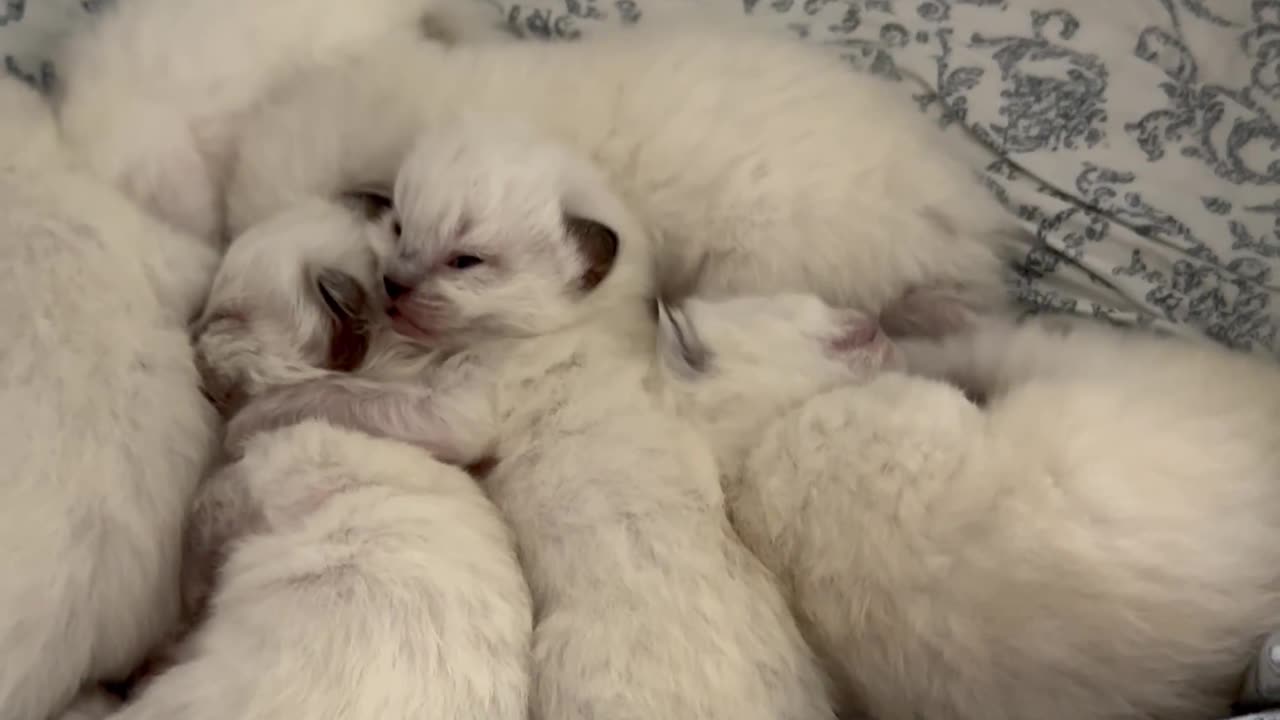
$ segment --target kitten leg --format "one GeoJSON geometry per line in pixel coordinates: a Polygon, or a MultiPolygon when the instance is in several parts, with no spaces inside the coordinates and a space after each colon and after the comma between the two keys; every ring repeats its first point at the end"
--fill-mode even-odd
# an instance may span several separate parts
{"type": "Polygon", "coordinates": [[[336,376],[269,390],[237,414],[228,425],[225,446],[233,455],[240,456],[246,439],[262,431],[294,424],[308,418],[324,419],[335,425],[409,443],[426,449],[443,462],[464,466],[478,462],[488,456],[493,440],[491,409],[486,401],[465,391],[444,392],[416,385],[385,383],[344,376],[336,376]]]}

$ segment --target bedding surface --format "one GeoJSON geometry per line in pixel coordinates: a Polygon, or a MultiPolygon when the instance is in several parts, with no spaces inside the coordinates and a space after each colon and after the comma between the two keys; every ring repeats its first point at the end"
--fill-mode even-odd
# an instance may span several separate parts
{"type": "MultiPolygon", "coordinates": [[[[529,39],[569,40],[608,25],[675,20],[695,1],[705,10],[738,14],[839,53],[855,68],[893,79],[921,108],[948,127],[956,142],[978,143],[990,155],[985,174],[993,190],[1028,231],[1027,250],[1010,283],[1028,309],[1065,311],[1207,337],[1236,348],[1280,358],[1280,94],[1280,0],[755,0],[493,0],[516,32],[529,39]]],[[[0,0],[0,53],[6,69],[46,88],[57,78],[50,51],[68,30],[111,0],[0,0]]]]}

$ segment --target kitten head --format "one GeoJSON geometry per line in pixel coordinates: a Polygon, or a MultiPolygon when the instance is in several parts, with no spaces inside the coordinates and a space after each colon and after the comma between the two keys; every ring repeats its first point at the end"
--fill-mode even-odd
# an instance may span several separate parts
{"type": "Polygon", "coordinates": [[[223,411],[230,412],[267,387],[309,379],[333,371],[348,371],[359,365],[367,352],[373,327],[381,321],[380,289],[377,282],[377,252],[392,242],[390,214],[369,197],[351,197],[341,204],[318,201],[302,205],[248,230],[232,243],[214,280],[206,307],[194,330],[197,359],[205,392],[223,411]]]}
{"type": "Polygon", "coordinates": [[[402,335],[431,345],[454,346],[487,338],[539,336],[580,322],[608,304],[642,299],[648,292],[652,274],[647,238],[641,225],[607,187],[605,179],[586,161],[560,145],[537,138],[523,127],[476,119],[463,126],[432,130],[422,135],[399,172],[393,200],[402,227],[396,248],[384,258],[383,284],[393,328],[402,335]]]}
{"type": "Polygon", "coordinates": [[[782,294],[769,296],[743,296],[713,300],[690,298],[676,307],[658,303],[660,377],[667,395],[683,413],[712,425],[728,420],[745,422],[772,416],[794,403],[836,386],[866,382],[882,370],[899,366],[894,347],[873,319],[857,311],[833,308],[811,294],[782,294]]]}

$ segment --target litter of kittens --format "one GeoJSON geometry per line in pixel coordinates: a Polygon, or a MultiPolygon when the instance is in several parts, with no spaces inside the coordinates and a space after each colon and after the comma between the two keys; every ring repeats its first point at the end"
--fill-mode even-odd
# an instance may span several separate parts
{"type": "Polygon", "coordinates": [[[1280,611],[1280,366],[1260,354],[1098,322],[1024,317],[1008,287],[1031,238],[978,175],[988,164],[880,76],[851,71],[837,54],[740,22],[649,22],[563,43],[525,43],[481,0],[282,1],[116,0],[66,38],[53,102],[13,77],[0,77],[0,271],[5,481],[0,484],[0,720],[382,720],[395,717],[713,720],[1207,718],[1280,709],[1280,633],[1258,643],[1280,611]]]}

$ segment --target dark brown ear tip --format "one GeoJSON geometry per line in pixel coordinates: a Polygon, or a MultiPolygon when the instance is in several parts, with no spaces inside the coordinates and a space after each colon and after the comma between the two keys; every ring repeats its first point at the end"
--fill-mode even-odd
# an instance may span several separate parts
{"type": "Polygon", "coordinates": [[[712,352],[699,337],[696,326],[690,321],[686,313],[679,305],[675,305],[659,300],[656,304],[660,325],[665,325],[669,340],[675,344],[675,349],[685,368],[694,373],[705,373],[710,366],[712,352]]]}
{"type": "Polygon", "coordinates": [[[367,311],[368,297],[364,288],[356,278],[344,272],[330,268],[324,268],[315,273],[314,280],[316,290],[329,311],[340,321],[361,319],[367,311]]]}
{"type": "Polygon", "coordinates": [[[316,290],[330,314],[331,332],[326,365],[328,369],[345,372],[353,370],[360,365],[368,351],[369,342],[367,320],[369,309],[368,293],[356,278],[344,272],[329,267],[315,271],[314,280],[316,290]]]}
{"type": "Polygon", "coordinates": [[[610,226],[595,220],[566,214],[564,221],[567,233],[573,239],[585,261],[586,267],[581,279],[581,286],[584,291],[591,291],[606,278],[614,265],[620,248],[620,242],[617,234],[610,226]]]}

